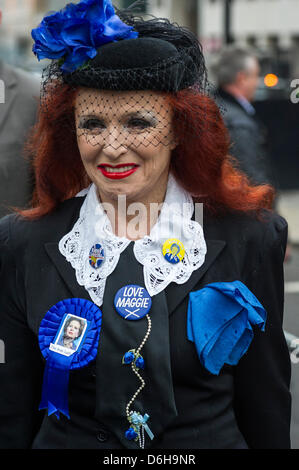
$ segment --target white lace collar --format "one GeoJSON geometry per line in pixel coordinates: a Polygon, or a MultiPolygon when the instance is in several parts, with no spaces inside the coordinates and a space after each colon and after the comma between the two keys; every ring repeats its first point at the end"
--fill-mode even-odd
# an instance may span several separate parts
{"type": "MultiPolygon", "coordinates": [[[[145,286],[152,297],[163,290],[172,282],[183,284],[189,279],[193,271],[199,268],[204,262],[206,251],[206,245],[201,225],[197,222],[191,220],[194,210],[193,198],[180,187],[172,175],[170,175],[165,199],[158,221],[152,229],[150,235],[134,242],[134,254],[138,262],[143,265],[144,279],[145,286]],[[163,256],[162,249],[164,242],[171,238],[177,238],[182,242],[185,248],[185,257],[179,264],[171,264],[163,256]]],[[[77,282],[87,290],[95,305],[102,306],[106,280],[116,267],[121,254],[132,241],[116,236],[113,232],[110,222],[98,199],[95,184],[85,190],[76,196],[87,196],[80,210],[80,215],[72,230],[59,241],[59,250],[75,270],[77,282]],[[90,248],[97,244],[101,244],[105,252],[105,259],[99,269],[93,269],[89,262],[90,248]]]]}

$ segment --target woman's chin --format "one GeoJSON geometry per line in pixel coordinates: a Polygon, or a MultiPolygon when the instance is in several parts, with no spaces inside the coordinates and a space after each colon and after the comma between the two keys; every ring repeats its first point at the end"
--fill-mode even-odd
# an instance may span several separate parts
{"type": "Polygon", "coordinates": [[[131,186],[120,185],[114,184],[109,188],[101,186],[98,190],[101,201],[118,201],[119,198],[124,199],[129,202],[136,202],[141,201],[142,197],[141,191],[137,188],[132,190],[131,186]]]}

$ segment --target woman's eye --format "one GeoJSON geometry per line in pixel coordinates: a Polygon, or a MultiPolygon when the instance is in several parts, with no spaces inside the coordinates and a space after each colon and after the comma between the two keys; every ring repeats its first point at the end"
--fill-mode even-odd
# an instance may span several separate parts
{"type": "Polygon", "coordinates": [[[140,130],[152,127],[152,123],[144,119],[140,118],[133,118],[129,120],[127,124],[128,127],[133,128],[140,130]]]}
{"type": "Polygon", "coordinates": [[[92,130],[90,131],[97,130],[103,130],[105,127],[104,123],[101,120],[97,119],[89,119],[87,120],[82,122],[79,127],[85,129],[92,130]]]}

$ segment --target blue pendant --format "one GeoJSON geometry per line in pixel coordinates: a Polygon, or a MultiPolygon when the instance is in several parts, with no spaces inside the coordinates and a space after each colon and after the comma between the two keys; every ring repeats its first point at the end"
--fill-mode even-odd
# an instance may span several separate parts
{"type": "Polygon", "coordinates": [[[103,262],[105,258],[105,253],[103,248],[101,244],[95,244],[91,249],[89,255],[89,261],[90,265],[95,269],[98,269],[101,265],[103,262]]]}
{"type": "Polygon", "coordinates": [[[114,300],[114,305],[116,310],[124,319],[129,320],[139,320],[146,316],[150,310],[152,302],[151,298],[149,294],[145,288],[137,285],[128,285],[121,288],[117,293],[114,300]]]}

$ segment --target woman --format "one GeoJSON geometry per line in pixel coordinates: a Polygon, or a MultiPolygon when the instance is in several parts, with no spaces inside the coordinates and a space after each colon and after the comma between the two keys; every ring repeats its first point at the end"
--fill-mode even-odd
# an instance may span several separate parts
{"type": "Polygon", "coordinates": [[[70,317],[65,323],[63,333],[58,340],[57,344],[73,350],[77,350],[77,345],[75,341],[82,335],[84,327],[84,323],[83,321],[79,319],[74,317],[70,317]]]}
{"type": "Polygon", "coordinates": [[[115,13],[110,1],[84,0],[44,19],[33,35],[36,55],[53,59],[45,84],[39,121],[29,147],[34,150],[37,186],[33,208],[17,216],[5,217],[0,224],[1,256],[1,305],[0,334],[6,345],[6,366],[1,368],[0,429],[0,445],[4,448],[185,448],[288,448],[290,412],[290,363],[282,328],[283,296],[283,262],[287,233],[286,221],[269,211],[274,192],[267,186],[250,187],[244,175],[235,170],[228,155],[229,140],[218,109],[208,94],[204,62],[199,43],[191,33],[165,20],[144,21],[124,12],[115,13]],[[82,353],[75,353],[73,358],[61,357],[51,346],[66,311],[86,319],[87,331],[82,353]],[[203,203],[203,224],[196,215],[197,202],[203,203]],[[38,407],[49,409],[44,414],[38,413],[38,407]]]}

